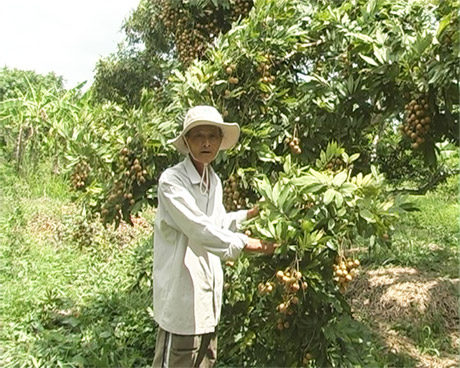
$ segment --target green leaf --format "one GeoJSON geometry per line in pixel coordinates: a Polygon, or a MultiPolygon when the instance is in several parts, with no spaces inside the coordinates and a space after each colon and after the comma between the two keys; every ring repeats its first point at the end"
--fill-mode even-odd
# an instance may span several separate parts
{"type": "Polygon", "coordinates": [[[267,239],[273,239],[273,235],[267,230],[259,225],[258,223],[255,223],[255,227],[258,233],[267,239]]]}
{"type": "Polygon", "coordinates": [[[376,239],[375,235],[371,235],[369,241],[370,247],[373,247],[375,245],[375,241],[376,239]]]}
{"type": "Polygon", "coordinates": [[[339,209],[337,213],[337,217],[342,217],[346,214],[347,210],[343,207],[339,209]]]}
{"type": "Polygon", "coordinates": [[[335,203],[337,208],[338,208],[342,207],[343,203],[343,197],[341,193],[337,192],[335,194],[335,203]]]}
{"type": "Polygon", "coordinates": [[[309,173],[317,179],[318,179],[318,182],[325,183],[327,183],[328,180],[327,176],[313,169],[310,169],[309,173]]]}
{"type": "Polygon", "coordinates": [[[287,232],[286,222],[281,221],[276,224],[275,231],[276,236],[275,239],[285,239],[286,237],[286,230],[287,232]]]}
{"type": "Polygon", "coordinates": [[[340,173],[335,176],[332,182],[333,185],[337,187],[341,187],[344,182],[346,181],[347,177],[347,172],[345,171],[341,171],[340,173]]]}
{"type": "Polygon", "coordinates": [[[327,205],[332,202],[336,193],[337,192],[333,189],[329,189],[325,192],[324,196],[324,198],[323,200],[325,205],[327,205]]]}
{"type": "Polygon", "coordinates": [[[371,37],[365,34],[361,33],[353,32],[349,32],[347,35],[361,40],[365,42],[370,43],[372,44],[374,41],[371,37]]]}
{"type": "Polygon", "coordinates": [[[76,327],[80,324],[80,320],[78,318],[71,316],[67,317],[63,320],[64,325],[65,324],[68,324],[75,328],[76,327]]]}
{"type": "MultiPolygon", "coordinates": [[[[323,186],[324,181],[323,181],[319,178],[312,175],[305,175],[300,177],[292,179],[291,183],[295,185],[303,188],[312,186],[319,185],[323,186]]],[[[326,179],[326,177],[323,178],[326,179]]]]}
{"type": "Polygon", "coordinates": [[[365,61],[369,64],[373,66],[379,66],[379,65],[375,60],[370,57],[364,55],[360,53],[359,52],[359,56],[365,61]]]}
{"type": "Polygon", "coordinates": [[[436,35],[437,38],[439,38],[451,21],[452,15],[452,13],[447,14],[449,15],[444,16],[440,22],[439,23],[438,29],[436,35]]]}
{"type": "Polygon", "coordinates": [[[254,149],[257,153],[259,160],[263,161],[264,162],[273,162],[280,161],[279,157],[273,152],[267,144],[258,144],[254,149]]]}
{"type": "Polygon", "coordinates": [[[278,201],[278,205],[283,211],[287,211],[288,210],[290,206],[286,206],[286,202],[293,203],[292,198],[295,197],[295,193],[289,185],[285,185],[281,191],[278,201]],[[290,201],[286,201],[291,194],[291,199],[290,201]]]}
{"type": "Polygon", "coordinates": [[[112,334],[110,331],[106,330],[99,334],[99,337],[103,338],[107,338],[113,335],[112,334]]]}
{"type": "Polygon", "coordinates": [[[303,220],[301,224],[302,231],[303,230],[308,233],[311,232],[314,228],[314,223],[308,220],[303,220]]]}
{"type": "Polygon", "coordinates": [[[85,358],[81,355],[79,354],[72,357],[71,362],[72,363],[80,367],[84,367],[86,364],[87,363],[85,358]]]}
{"type": "Polygon", "coordinates": [[[274,201],[272,199],[272,189],[269,181],[268,178],[264,177],[261,179],[256,179],[255,182],[257,189],[261,195],[265,198],[270,201],[274,201]]]}
{"type": "Polygon", "coordinates": [[[341,187],[341,192],[345,194],[352,194],[357,188],[357,186],[356,185],[352,183],[346,182],[341,187]]]}
{"type": "Polygon", "coordinates": [[[359,213],[361,217],[367,221],[369,223],[375,223],[376,221],[373,214],[368,210],[366,209],[361,209],[359,213]]]}
{"type": "Polygon", "coordinates": [[[384,64],[388,62],[388,49],[387,49],[383,47],[377,47],[375,44],[373,48],[374,50],[374,54],[377,60],[382,64],[384,64]]]}
{"type": "Polygon", "coordinates": [[[268,224],[268,229],[270,233],[272,238],[276,239],[276,232],[273,222],[269,221],[268,224]]]}
{"type": "Polygon", "coordinates": [[[414,50],[420,55],[422,55],[425,50],[430,46],[432,45],[433,38],[431,34],[424,32],[422,34],[418,34],[416,39],[414,43],[412,44],[411,45],[414,50]]]}
{"type": "Polygon", "coordinates": [[[278,201],[281,191],[280,182],[276,182],[276,183],[273,188],[272,193],[272,201],[275,205],[280,206],[279,201],[278,201]]]}
{"type": "Polygon", "coordinates": [[[354,153],[356,154],[352,154],[349,159],[349,161],[350,163],[358,159],[360,155],[359,153],[354,153]]]}
{"type": "Polygon", "coordinates": [[[283,169],[286,174],[289,174],[291,170],[292,166],[291,155],[287,155],[285,159],[285,161],[283,165],[283,169]]]}

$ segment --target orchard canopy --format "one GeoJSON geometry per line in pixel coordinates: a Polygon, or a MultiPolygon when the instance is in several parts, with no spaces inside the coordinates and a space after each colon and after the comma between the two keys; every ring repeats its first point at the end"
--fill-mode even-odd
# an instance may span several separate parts
{"type": "MultiPolygon", "coordinates": [[[[240,123],[242,134],[238,146],[220,157],[215,167],[224,179],[237,172],[245,188],[256,174],[279,171],[287,154],[300,164],[312,165],[332,140],[351,154],[360,153],[353,170],[367,173],[373,164],[396,182],[409,178],[424,184],[437,182],[448,174],[441,150],[451,143],[458,143],[459,46],[458,1],[358,1],[293,1],[205,0],[187,1],[165,0],[143,0],[125,23],[126,41],[117,53],[99,61],[92,90],[83,96],[76,91],[63,92],[57,83],[55,89],[21,88],[10,81],[2,90],[22,90],[17,97],[9,91],[2,103],[3,133],[3,150],[19,162],[28,156],[64,153],[55,164],[72,168],[72,185],[91,210],[102,213],[107,222],[126,220],[147,203],[154,204],[156,180],[163,169],[180,158],[166,142],[180,129],[185,111],[193,104],[210,104],[216,106],[228,121],[240,123]],[[20,110],[20,119],[12,118],[20,110]],[[39,142],[45,143],[38,153],[39,142]]],[[[321,156],[321,169],[342,163],[330,150],[328,157],[321,156]]]]}
{"type": "MultiPolygon", "coordinates": [[[[438,143],[458,142],[458,100],[459,57],[457,1],[223,1],[150,1],[143,1],[125,24],[128,43],[119,53],[99,62],[94,87],[95,96],[102,101],[114,101],[132,106],[126,121],[109,123],[124,127],[117,136],[116,144],[110,144],[110,158],[129,149],[128,161],[130,166],[136,157],[148,171],[146,188],[151,188],[165,164],[178,159],[175,152],[164,143],[181,127],[184,112],[194,104],[216,105],[227,121],[238,122],[242,128],[240,144],[217,161],[217,169],[225,178],[236,172],[248,183],[257,172],[272,172],[279,169],[286,155],[292,154],[297,162],[308,164],[314,163],[330,141],[338,142],[348,152],[361,154],[354,167],[368,173],[373,163],[395,178],[411,177],[423,180],[439,174],[438,143]]],[[[110,180],[125,183],[124,173],[128,167],[115,160],[107,174],[110,180]]],[[[133,197],[143,196],[143,183],[134,185],[133,197]]],[[[323,158],[322,165],[336,164],[323,158]]],[[[153,199],[153,193],[146,196],[153,199]]]]}
{"type": "Polygon", "coordinates": [[[191,105],[206,104],[215,106],[228,122],[237,122],[242,129],[238,145],[217,157],[214,167],[224,182],[224,202],[228,211],[259,204],[261,215],[246,224],[245,230],[253,236],[276,241],[280,246],[272,258],[243,258],[226,269],[226,296],[221,326],[223,363],[234,366],[369,366],[376,365],[367,349],[365,332],[353,317],[343,292],[358,273],[360,262],[352,254],[352,248],[390,245],[395,223],[410,205],[400,193],[400,183],[417,183],[422,191],[444,179],[453,171],[450,158],[459,138],[459,1],[343,0],[332,1],[268,0],[143,0],[125,23],[126,40],[117,53],[99,61],[93,86],[83,95],[79,89],[64,91],[61,80],[53,75],[32,81],[32,76],[3,68],[0,89],[0,153],[21,171],[42,159],[53,160],[54,172],[66,175],[77,199],[83,204],[89,218],[96,219],[100,215],[105,224],[128,222],[142,209],[156,204],[156,184],[161,171],[182,159],[167,141],[181,131],[184,114],[191,105]]]}

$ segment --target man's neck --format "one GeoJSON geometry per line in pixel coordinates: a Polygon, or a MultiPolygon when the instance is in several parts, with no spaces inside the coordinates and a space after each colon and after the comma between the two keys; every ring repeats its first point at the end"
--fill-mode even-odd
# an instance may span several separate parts
{"type": "Polygon", "coordinates": [[[195,160],[192,156],[191,158],[192,162],[198,173],[199,173],[200,177],[203,175],[204,168],[204,164],[195,160]]]}

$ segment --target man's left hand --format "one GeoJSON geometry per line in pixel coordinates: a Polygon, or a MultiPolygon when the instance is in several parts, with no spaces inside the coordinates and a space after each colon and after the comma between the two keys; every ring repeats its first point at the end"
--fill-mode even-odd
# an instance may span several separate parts
{"type": "Polygon", "coordinates": [[[251,219],[251,218],[255,217],[259,214],[259,210],[258,206],[256,206],[252,208],[247,211],[247,220],[251,219]]]}
{"type": "Polygon", "coordinates": [[[270,241],[267,241],[249,237],[246,245],[244,249],[248,252],[260,253],[264,254],[269,255],[273,254],[275,250],[278,246],[278,244],[270,241]]]}

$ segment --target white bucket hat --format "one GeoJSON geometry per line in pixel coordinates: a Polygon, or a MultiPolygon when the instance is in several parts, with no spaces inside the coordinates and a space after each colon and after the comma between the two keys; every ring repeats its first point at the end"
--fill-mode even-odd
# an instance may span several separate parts
{"type": "Polygon", "coordinates": [[[217,109],[211,106],[202,106],[196,106],[188,110],[188,111],[184,119],[183,128],[182,132],[175,138],[168,141],[174,145],[178,151],[184,154],[188,154],[189,150],[184,141],[184,138],[188,131],[197,126],[202,125],[211,125],[219,127],[222,131],[223,137],[220,148],[220,150],[225,150],[233,147],[237,142],[239,138],[240,130],[238,123],[232,123],[224,122],[221,114],[217,110],[217,109]]]}

